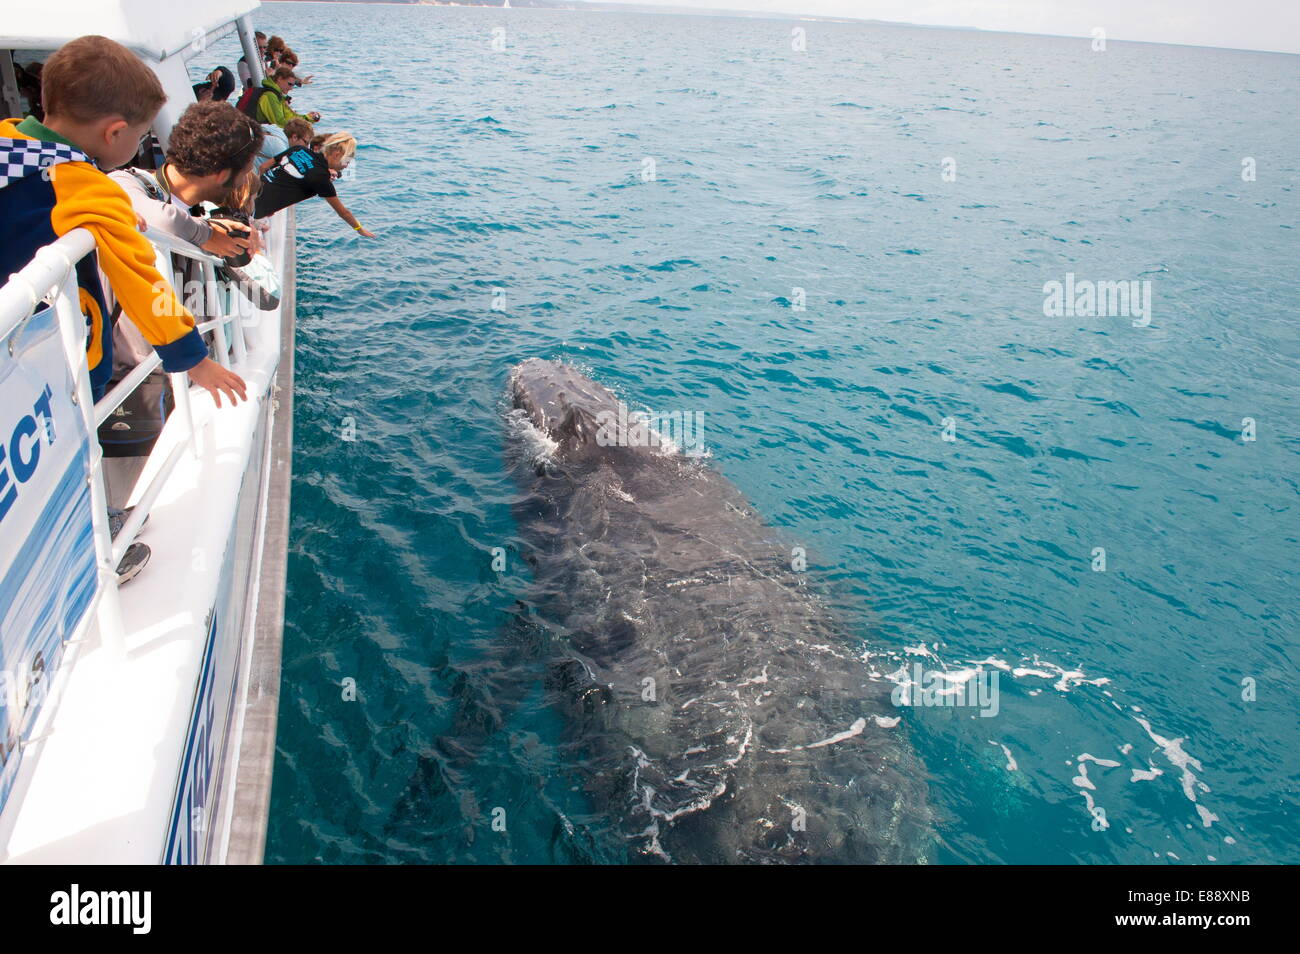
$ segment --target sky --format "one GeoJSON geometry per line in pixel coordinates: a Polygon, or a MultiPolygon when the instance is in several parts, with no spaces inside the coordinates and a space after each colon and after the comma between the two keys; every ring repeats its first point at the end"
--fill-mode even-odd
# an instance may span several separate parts
{"type": "Polygon", "coordinates": [[[829,16],[844,16],[942,26],[961,26],[1003,31],[1090,37],[1095,26],[1104,28],[1107,38],[1300,53],[1300,0],[621,0],[646,4],[661,3],[673,6],[829,16]]]}

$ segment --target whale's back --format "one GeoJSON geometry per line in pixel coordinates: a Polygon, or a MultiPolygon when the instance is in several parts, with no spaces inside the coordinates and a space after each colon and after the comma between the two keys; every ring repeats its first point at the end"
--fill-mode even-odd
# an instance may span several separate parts
{"type": "Polygon", "coordinates": [[[712,468],[661,448],[603,446],[572,424],[575,413],[597,415],[618,407],[614,396],[564,364],[528,363],[511,374],[512,405],[554,441],[546,466],[520,465],[517,517],[535,580],[530,602],[564,634],[551,688],[571,727],[569,752],[595,798],[619,816],[619,827],[639,858],[699,862],[913,862],[925,859],[930,835],[923,768],[896,722],[887,686],[873,679],[813,587],[790,564],[790,548],[729,481],[712,468]]]}

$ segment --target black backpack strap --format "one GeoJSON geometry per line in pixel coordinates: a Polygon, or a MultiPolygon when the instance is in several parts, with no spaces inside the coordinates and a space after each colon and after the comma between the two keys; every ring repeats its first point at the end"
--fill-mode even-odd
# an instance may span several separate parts
{"type": "Polygon", "coordinates": [[[131,167],[127,167],[124,171],[132,175],[143,187],[150,198],[156,201],[166,201],[167,197],[154,177],[144,175],[141,171],[131,167]]]}

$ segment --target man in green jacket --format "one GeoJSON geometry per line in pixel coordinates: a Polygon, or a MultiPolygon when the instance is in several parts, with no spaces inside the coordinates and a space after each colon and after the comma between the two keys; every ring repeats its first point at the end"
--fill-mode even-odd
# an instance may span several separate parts
{"type": "Polygon", "coordinates": [[[294,111],[287,102],[286,94],[293,88],[295,75],[291,67],[280,67],[270,76],[264,79],[262,84],[267,90],[259,98],[256,110],[256,118],[260,123],[276,125],[282,129],[287,122],[296,118],[301,118],[313,123],[319,121],[321,115],[316,111],[300,114],[294,111]]]}

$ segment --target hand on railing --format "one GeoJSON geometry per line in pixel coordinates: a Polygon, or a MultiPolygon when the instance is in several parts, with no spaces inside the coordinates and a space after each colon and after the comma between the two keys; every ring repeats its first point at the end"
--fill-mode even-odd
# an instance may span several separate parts
{"type": "Polygon", "coordinates": [[[240,376],[209,358],[205,359],[189,371],[190,380],[211,393],[217,407],[221,408],[221,395],[223,391],[229,398],[233,407],[241,400],[247,400],[245,382],[240,376]]]}

